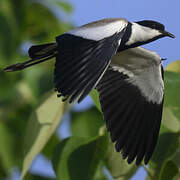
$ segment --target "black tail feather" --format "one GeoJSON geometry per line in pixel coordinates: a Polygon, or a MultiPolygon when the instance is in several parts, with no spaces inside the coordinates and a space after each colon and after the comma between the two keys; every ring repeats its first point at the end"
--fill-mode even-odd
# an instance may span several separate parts
{"type": "Polygon", "coordinates": [[[38,64],[45,61],[49,60],[55,56],[57,52],[57,45],[54,43],[50,43],[52,44],[49,44],[33,46],[29,49],[29,55],[32,59],[29,60],[22,63],[19,63],[11,65],[5,68],[4,67],[4,71],[9,72],[21,70],[36,64],[38,64]]]}
{"type": "Polygon", "coordinates": [[[57,47],[57,44],[55,43],[47,43],[49,44],[45,44],[39,45],[31,46],[28,51],[29,57],[33,59],[39,57],[39,56],[43,56],[47,54],[48,52],[48,54],[54,52],[54,51],[57,47]]]}

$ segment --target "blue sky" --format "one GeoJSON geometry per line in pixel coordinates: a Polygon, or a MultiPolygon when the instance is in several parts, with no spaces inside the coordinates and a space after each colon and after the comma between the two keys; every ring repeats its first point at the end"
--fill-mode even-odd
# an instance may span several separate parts
{"type": "MultiPolygon", "coordinates": [[[[167,63],[171,62],[171,61],[180,59],[179,51],[180,37],[180,32],[179,28],[180,28],[179,14],[180,0],[174,0],[173,1],[167,0],[148,0],[150,1],[142,0],[67,0],[72,4],[74,9],[72,14],[67,18],[77,26],[96,20],[109,17],[123,17],[130,21],[137,21],[146,19],[155,20],[160,22],[164,24],[166,28],[166,30],[172,33],[176,36],[176,39],[166,38],[159,40],[144,46],[145,47],[152,50],[157,52],[162,58],[168,58],[167,63]]],[[[47,161],[40,155],[33,164],[32,171],[39,173],[46,173],[50,175],[54,175],[52,169],[48,161],[47,161]]],[[[142,170],[140,170],[137,175],[132,180],[143,180],[145,176],[145,172],[142,170]]],[[[87,105],[87,100],[75,108],[80,109],[86,105],[87,105]]],[[[66,136],[67,132],[65,124],[64,128],[61,128],[61,131],[63,131],[63,135],[66,136]]],[[[18,173],[17,177],[20,175],[18,173]]]]}

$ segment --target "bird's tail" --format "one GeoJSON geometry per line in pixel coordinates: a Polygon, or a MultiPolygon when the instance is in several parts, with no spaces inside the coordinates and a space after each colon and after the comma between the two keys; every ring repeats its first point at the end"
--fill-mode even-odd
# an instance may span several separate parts
{"type": "Polygon", "coordinates": [[[49,60],[54,57],[56,56],[57,52],[57,44],[55,43],[51,43],[47,44],[39,45],[32,46],[30,47],[28,52],[29,56],[31,59],[22,63],[19,63],[11,65],[5,68],[4,67],[4,71],[9,72],[21,70],[36,64],[38,64],[45,61],[49,60]]]}

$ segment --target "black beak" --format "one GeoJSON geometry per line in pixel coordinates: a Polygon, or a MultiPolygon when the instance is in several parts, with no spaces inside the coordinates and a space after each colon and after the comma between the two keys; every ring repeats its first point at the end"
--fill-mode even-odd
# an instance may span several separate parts
{"type": "Polygon", "coordinates": [[[172,34],[164,30],[163,32],[162,30],[162,34],[165,36],[172,37],[170,38],[174,38],[176,37],[172,34]]]}

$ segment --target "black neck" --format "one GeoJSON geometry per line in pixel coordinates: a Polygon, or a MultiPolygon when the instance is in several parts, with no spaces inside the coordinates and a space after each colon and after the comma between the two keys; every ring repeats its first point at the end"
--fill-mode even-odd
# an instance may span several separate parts
{"type": "Polygon", "coordinates": [[[132,25],[129,21],[126,29],[125,34],[121,40],[121,44],[118,49],[118,51],[121,51],[130,48],[126,45],[125,45],[128,41],[131,35],[132,31],[132,25]]]}

